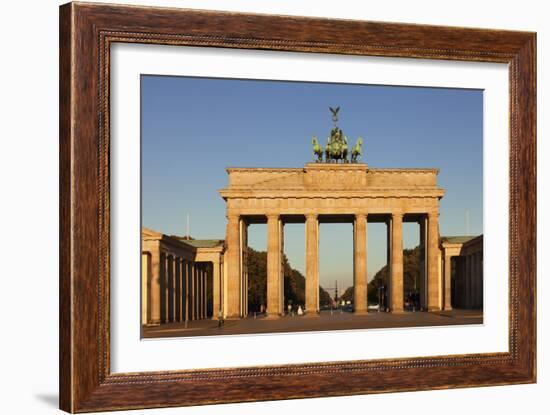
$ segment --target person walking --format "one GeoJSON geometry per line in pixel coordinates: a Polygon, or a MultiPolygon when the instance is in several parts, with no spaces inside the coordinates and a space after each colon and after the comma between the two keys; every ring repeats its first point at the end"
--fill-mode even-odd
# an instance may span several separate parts
{"type": "Polygon", "coordinates": [[[223,313],[221,309],[218,312],[218,328],[221,328],[224,324],[223,313]]]}

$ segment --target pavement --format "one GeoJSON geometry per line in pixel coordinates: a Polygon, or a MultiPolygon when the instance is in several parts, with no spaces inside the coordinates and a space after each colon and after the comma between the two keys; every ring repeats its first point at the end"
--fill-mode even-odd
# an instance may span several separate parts
{"type": "Polygon", "coordinates": [[[366,314],[359,315],[349,312],[333,311],[325,310],[314,316],[302,315],[304,316],[290,315],[267,319],[263,316],[250,316],[246,318],[235,320],[226,320],[220,328],[217,320],[207,319],[188,322],[187,327],[185,323],[170,323],[159,326],[142,327],[142,338],[153,338],[176,337],[274,333],[339,330],[368,329],[411,327],[421,327],[453,325],[483,324],[483,310],[462,310],[456,309],[451,311],[429,312],[405,312],[397,314],[373,311],[366,314]]]}

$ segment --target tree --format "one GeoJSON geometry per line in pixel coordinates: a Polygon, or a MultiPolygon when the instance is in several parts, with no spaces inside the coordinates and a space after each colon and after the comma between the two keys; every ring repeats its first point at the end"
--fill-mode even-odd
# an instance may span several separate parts
{"type": "Polygon", "coordinates": [[[348,287],[340,297],[339,300],[339,302],[344,301],[352,301],[353,303],[354,295],[354,287],[352,286],[350,287],[348,287]]]}
{"type": "Polygon", "coordinates": [[[330,306],[332,303],[332,299],[330,295],[327,291],[322,288],[324,287],[319,286],[319,302],[321,306],[330,306]]]}
{"type": "Polygon", "coordinates": [[[247,256],[246,254],[248,273],[248,307],[251,312],[260,311],[262,304],[264,307],[267,303],[266,292],[267,294],[267,253],[262,251],[257,251],[251,248],[247,248],[247,256]]]}
{"type": "MultiPolygon", "coordinates": [[[[257,251],[249,247],[247,250],[248,286],[248,307],[250,311],[260,311],[262,305],[267,306],[267,253],[264,251],[257,251]]],[[[295,306],[300,305],[305,306],[305,278],[299,271],[292,268],[285,254],[283,256],[284,290],[285,307],[289,303],[295,306]]],[[[331,300],[330,295],[320,285],[319,294],[320,304],[329,304],[331,300]]]]}
{"type": "MultiPolygon", "coordinates": [[[[404,293],[406,293],[418,291],[418,283],[420,275],[420,247],[418,246],[412,249],[407,249],[403,250],[403,273],[404,293]]],[[[378,303],[379,288],[386,284],[387,287],[389,280],[389,269],[387,265],[384,265],[375,275],[373,279],[368,284],[368,299],[369,303],[378,303]]]]}

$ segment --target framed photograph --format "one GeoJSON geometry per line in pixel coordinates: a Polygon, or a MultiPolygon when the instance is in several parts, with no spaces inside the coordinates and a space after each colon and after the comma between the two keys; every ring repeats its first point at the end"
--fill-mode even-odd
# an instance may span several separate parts
{"type": "Polygon", "coordinates": [[[536,169],[536,34],[524,32],[69,2],[60,8],[60,407],[68,413],[527,383],[536,382],[536,169]]]}

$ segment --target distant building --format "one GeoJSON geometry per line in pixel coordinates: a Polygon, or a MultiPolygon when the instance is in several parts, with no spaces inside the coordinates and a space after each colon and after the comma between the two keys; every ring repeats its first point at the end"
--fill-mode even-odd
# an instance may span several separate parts
{"type": "Polygon", "coordinates": [[[483,235],[478,236],[463,236],[441,237],[440,244],[442,252],[442,262],[444,282],[451,285],[451,298],[448,299],[453,307],[469,309],[483,309],[483,235]]]}
{"type": "Polygon", "coordinates": [[[142,325],[155,325],[189,321],[210,318],[217,318],[223,299],[223,287],[222,282],[224,245],[223,240],[189,240],[174,236],[166,235],[147,228],[142,228],[142,325]]]}

